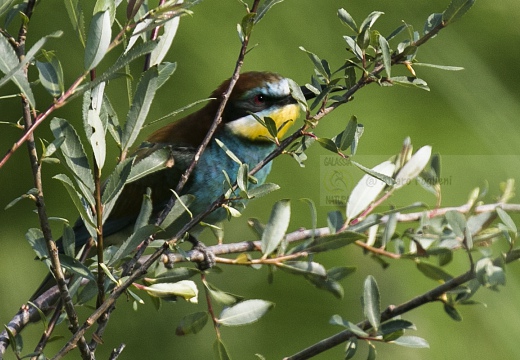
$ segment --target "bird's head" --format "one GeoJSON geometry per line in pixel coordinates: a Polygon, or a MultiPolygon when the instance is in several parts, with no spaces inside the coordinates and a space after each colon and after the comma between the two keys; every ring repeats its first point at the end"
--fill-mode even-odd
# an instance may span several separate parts
{"type": "MultiPolygon", "coordinates": [[[[299,115],[300,107],[291,94],[289,80],[277,74],[268,72],[248,72],[241,75],[233,90],[223,114],[223,126],[237,136],[255,141],[265,140],[270,136],[266,127],[259,123],[251,113],[253,113],[262,119],[268,117],[274,120],[279,131],[277,135],[282,136],[299,115]]],[[[229,80],[221,85],[213,94],[216,98],[223,93],[229,84],[229,80]]]]}
{"type": "MultiPolygon", "coordinates": [[[[277,135],[281,138],[299,115],[300,107],[296,100],[292,97],[289,84],[290,80],[274,73],[268,72],[248,72],[241,74],[228,101],[222,117],[221,129],[230,131],[236,136],[253,141],[268,141],[269,131],[253,117],[252,112],[261,118],[270,117],[275,121],[277,128],[281,128],[277,135]],[[281,127],[286,122],[285,126],[281,127]]],[[[211,101],[198,111],[158,130],[149,137],[148,141],[154,143],[173,143],[197,146],[201,143],[212,123],[224,93],[228,88],[230,80],[226,80],[210,95],[218,101],[211,101]]]]}

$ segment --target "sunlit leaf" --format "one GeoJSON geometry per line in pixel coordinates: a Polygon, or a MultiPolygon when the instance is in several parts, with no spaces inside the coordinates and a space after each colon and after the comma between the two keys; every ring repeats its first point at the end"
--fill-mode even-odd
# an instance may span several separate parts
{"type": "Polygon", "coordinates": [[[364,313],[367,319],[375,330],[378,330],[380,323],[380,306],[381,308],[379,290],[376,281],[370,274],[365,280],[364,284],[363,301],[363,305],[364,313]]]}
{"type": "Polygon", "coordinates": [[[291,211],[290,210],[290,200],[285,199],[279,201],[274,204],[269,220],[262,235],[261,244],[262,253],[264,259],[268,256],[278,247],[286,233],[289,224],[291,211]]]}
{"type": "Polygon", "coordinates": [[[221,313],[217,323],[227,326],[239,326],[249,324],[257,321],[267,313],[274,305],[272,302],[258,299],[252,299],[243,301],[233,306],[225,308],[221,313]]]}
{"type": "Polygon", "coordinates": [[[84,66],[86,70],[91,70],[97,66],[106,54],[110,44],[111,38],[111,28],[110,13],[108,9],[104,11],[98,12],[93,16],[90,25],[85,49],[84,66]]]}

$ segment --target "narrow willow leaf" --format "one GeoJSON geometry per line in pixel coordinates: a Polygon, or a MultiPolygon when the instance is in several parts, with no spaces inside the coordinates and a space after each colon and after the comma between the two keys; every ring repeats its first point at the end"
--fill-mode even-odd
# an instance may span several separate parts
{"type": "Polygon", "coordinates": [[[178,16],[173,18],[166,23],[163,28],[163,34],[159,38],[158,44],[156,48],[151,52],[150,57],[150,67],[161,63],[165,57],[169,50],[171,46],[176,33],[179,26],[180,20],[180,16],[178,16]]]}
{"type": "Polygon", "coordinates": [[[343,37],[347,44],[354,54],[358,60],[362,60],[363,58],[363,51],[354,38],[350,36],[345,36],[343,37]]]}
{"type": "Polygon", "coordinates": [[[257,24],[273,6],[279,3],[283,2],[283,0],[267,0],[263,2],[262,2],[257,11],[257,13],[254,19],[254,24],[257,24]]]}
{"type": "Polygon", "coordinates": [[[360,32],[359,31],[355,22],[351,15],[343,8],[340,8],[337,13],[338,16],[342,23],[349,27],[352,30],[356,33],[360,32]]]}
{"type": "Polygon", "coordinates": [[[326,251],[333,250],[346,246],[353,243],[358,240],[366,239],[366,236],[364,234],[350,231],[343,231],[338,233],[330,235],[317,238],[312,242],[306,246],[305,245],[305,250],[309,252],[322,252],[326,251]]]}
{"type": "Polygon", "coordinates": [[[210,295],[213,299],[214,300],[219,303],[226,306],[230,306],[237,303],[239,301],[243,300],[243,298],[239,296],[231,294],[231,293],[223,291],[208,283],[209,282],[204,282],[205,285],[210,295]]]}
{"type": "MultiPolygon", "coordinates": [[[[59,71],[62,71],[61,66],[58,69],[57,65],[60,62],[42,62],[37,60],[36,64],[39,74],[39,78],[41,83],[48,92],[54,97],[58,97],[63,91],[63,79],[61,79],[60,83],[60,78],[59,71]]],[[[63,73],[61,74],[61,78],[63,78],[63,73]]]]}
{"type": "Polygon", "coordinates": [[[304,47],[300,46],[299,49],[307,53],[307,54],[313,63],[315,68],[321,76],[325,79],[329,80],[330,78],[330,74],[323,65],[322,60],[315,54],[305,49],[304,47]]]}
{"type": "Polygon", "coordinates": [[[221,339],[217,337],[213,345],[213,350],[215,359],[220,360],[229,360],[231,359],[225,346],[221,339]]]}
{"type": "Polygon", "coordinates": [[[182,215],[187,212],[187,210],[191,203],[195,200],[195,196],[189,194],[185,194],[178,198],[171,210],[167,215],[161,225],[165,230],[176,220],[182,215]]]}
{"type": "Polygon", "coordinates": [[[36,107],[34,96],[28,80],[24,74],[18,58],[11,45],[8,41],[5,36],[1,35],[0,38],[0,52],[3,56],[0,56],[0,69],[5,75],[0,81],[0,87],[4,85],[7,81],[12,80],[28,100],[32,108],[36,107]]]}
{"type": "Polygon", "coordinates": [[[414,63],[413,66],[419,66],[433,68],[450,71],[460,71],[465,69],[463,67],[451,66],[439,65],[435,64],[419,63],[414,63]]]}
{"type": "Polygon", "coordinates": [[[357,351],[358,345],[358,339],[355,337],[353,337],[346,342],[345,349],[345,360],[348,360],[353,359],[357,351]]]}
{"type": "Polygon", "coordinates": [[[175,71],[177,66],[176,62],[163,62],[158,65],[158,74],[157,89],[161,88],[167,81],[175,71]]]}
{"type": "Polygon", "coordinates": [[[364,283],[363,303],[364,313],[367,319],[370,323],[373,328],[377,331],[379,327],[380,323],[380,296],[378,287],[376,281],[370,274],[366,279],[364,283]]]}
{"type": "Polygon", "coordinates": [[[160,274],[154,278],[146,278],[144,279],[147,284],[152,284],[156,283],[167,282],[174,283],[182,280],[186,280],[196,275],[200,275],[201,271],[194,268],[189,268],[183,267],[181,268],[176,268],[170,269],[160,274]]]}
{"type": "Polygon", "coordinates": [[[339,150],[335,143],[332,139],[326,138],[317,138],[316,140],[321,146],[327,150],[332,151],[330,152],[338,153],[339,150]]]}
{"type": "Polygon", "coordinates": [[[117,251],[112,257],[107,265],[112,265],[125,257],[135,250],[140,243],[145,240],[150,236],[160,230],[158,226],[151,224],[142,227],[136,231],[129,237],[123,243],[117,251]]]}
{"type": "Polygon", "coordinates": [[[34,228],[30,228],[25,235],[25,237],[29,243],[32,248],[35,252],[38,259],[47,259],[49,257],[43,233],[40,229],[34,228]]]}
{"type": "Polygon", "coordinates": [[[151,215],[153,210],[153,205],[151,197],[151,189],[147,187],[145,195],[143,193],[143,200],[141,206],[140,211],[134,225],[134,232],[138,231],[141,228],[149,224],[151,215]]]}
{"type": "Polygon", "coordinates": [[[66,175],[62,174],[58,174],[53,177],[53,179],[59,180],[65,187],[73,203],[78,211],[86,226],[89,231],[90,235],[96,238],[95,224],[90,213],[86,209],[81,199],[80,194],[76,190],[71,180],[66,175]]]}
{"type": "Polygon", "coordinates": [[[75,256],[75,234],[73,229],[68,223],[64,223],[62,237],[62,245],[65,255],[70,256],[68,257],[74,258],[75,256]]]}
{"type": "Polygon", "coordinates": [[[78,37],[83,47],[85,47],[86,41],[85,26],[84,19],[84,15],[79,0],[64,0],[65,6],[74,31],[78,37]]]}
{"type": "Polygon", "coordinates": [[[68,256],[64,254],[59,254],[59,258],[61,266],[67,270],[71,272],[87,279],[91,281],[95,281],[97,279],[84,264],[74,258],[68,256]]]}
{"type": "Polygon", "coordinates": [[[448,6],[448,7],[443,13],[442,19],[445,26],[460,19],[474,4],[475,0],[452,0],[448,6]]]}
{"type": "Polygon", "coordinates": [[[267,258],[279,245],[283,239],[287,230],[289,224],[291,211],[290,210],[290,200],[286,199],[279,201],[274,204],[269,220],[262,235],[261,244],[261,249],[263,254],[263,258],[267,258]]]}
{"type": "Polygon", "coordinates": [[[348,330],[350,331],[354,334],[360,337],[367,337],[370,335],[369,334],[355,324],[343,319],[341,316],[336,314],[337,315],[333,315],[329,321],[330,324],[334,325],[338,325],[344,327],[348,330]]]}
{"type": "Polygon", "coordinates": [[[425,81],[421,79],[413,77],[399,76],[395,77],[393,77],[389,79],[392,84],[396,84],[406,86],[415,87],[419,88],[423,90],[429,91],[430,89],[425,81]]]}
{"type": "Polygon", "coordinates": [[[152,67],[146,71],[145,71],[139,82],[129,111],[127,117],[122,136],[122,149],[125,152],[132,146],[136,139],[148,114],[149,110],[157,89],[158,81],[158,71],[157,67],[152,67]]]}
{"type": "Polygon", "coordinates": [[[235,162],[240,165],[242,164],[242,161],[220,140],[216,138],[215,139],[215,140],[219,146],[223,149],[227,156],[229,157],[235,162]]]}
{"type": "Polygon", "coordinates": [[[359,32],[360,34],[368,29],[370,29],[378,18],[385,13],[383,12],[378,11],[374,11],[368,15],[361,24],[359,28],[360,30],[359,32]]]}
{"type": "Polygon", "coordinates": [[[413,336],[401,336],[400,338],[391,342],[391,343],[402,346],[412,348],[429,348],[429,346],[428,342],[424,339],[419,337],[413,336]]]}
{"type": "Polygon", "coordinates": [[[247,194],[248,198],[256,198],[264,196],[270,193],[279,189],[280,189],[280,186],[276,184],[272,183],[266,183],[254,187],[248,190],[247,194]]]}
{"type": "Polygon", "coordinates": [[[498,215],[500,219],[510,232],[516,236],[517,232],[517,228],[516,225],[510,215],[503,210],[502,208],[498,207],[496,209],[497,215],[498,215]]]}
{"type": "Polygon", "coordinates": [[[428,18],[425,23],[424,28],[423,30],[425,35],[427,34],[437,27],[442,25],[443,19],[443,14],[439,13],[432,13],[428,18]]]}
{"type": "Polygon", "coordinates": [[[395,232],[397,225],[398,221],[397,220],[397,215],[396,213],[392,213],[390,214],[389,215],[388,220],[385,226],[382,237],[382,245],[380,245],[384,248],[391,240],[395,232]]]}
{"type": "Polygon", "coordinates": [[[380,330],[383,335],[390,334],[400,330],[416,330],[416,328],[414,324],[409,321],[401,319],[394,319],[381,324],[380,330]]]}
{"type": "Polygon", "coordinates": [[[102,201],[104,204],[110,201],[118,196],[122,190],[131,172],[132,167],[134,158],[126,159],[118,164],[114,170],[109,176],[105,185],[102,197],[102,201]]]}
{"type": "Polygon", "coordinates": [[[76,131],[70,123],[63,119],[57,118],[53,118],[50,123],[50,127],[56,139],[63,138],[65,139],[60,148],[65,159],[67,165],[74,175],[77,182],[83,184],[87,191],[84,191],[80,186],[80,189],[87,200],[93,207],[95,203],[92,195],[94,192],[94,182],[91,170],[82,144],[76,131]]]}
{"type": "Polygon", "coordinates": [[[287,261],[279,265],[279,268],[284,270],[290,273],[300,275],[307,275],[316,276],[324,278],[328,275],[324,267],[320,264],[315,262],[303,261],[287,261]]]}
{"type": "Polygon", "coordinates": [[[447,303],[444,303],[443,306],[444,311],[454,320],[459,322],[463,320],[462,316],[458,310],[453,306],[447,303]]]}
{"type": "Polygon", "coordinates": [[[7,10],[9,10],[14,0],[2,0],[0,3],[0,16],[4,14],[7,10]]]}
{"type": "Polygon", "coordinates": [[[432,147],[427,145],[422,147],[406,162],[404,166],[400,169],[395,178],[396,183],[395,188],[398,189],[408,184],[414,179],[421,173],[428,163],[431,156],[432,147]]]}
{"type": "Polygon", "coordinates": [[[441,268],[437,266],[423,261],[419,261],[416,265],[418,270],[422,272],[427,277],[437,281],[444,282],[451,280],[453,277],[448,273],[441,268]]]}
{"type": "Polygon", "coordinates": [[[247,195],[248,189],[248,184],[249,186],[248,178],[249,168],[248,164],[243,163],[239,165],[239,167],[237,175],[237,184],[240,190],[244,191],[247,195]]]}
{"type": "Polygon", "coordinates": [[[134,165],[132,166],[130,174],[127,179],[127,183],[133,182],[153,173],[164,169],[172,165],[173,160],[170,147],[163,147],[140,160],[136,161],[134,165]]]}
{"type": "Polygon", "coordinates": [[[97,66],[106,54],[110,44],[111,38],[111,30],[110,11],[106,9],[105,11],[97,12],[93,17],[90,24],[85,50],[84,63],[85,70],[91,70],[97,66]]]}
{"type": "Polygon", "coordinates": [[[268,312],[274,305],[272,302],[258,299],[252,299],[243,301],[233,306],[225,308],[221,313],[219,318],[217,320],[218,323],[225,326],[240,326],[256,322],[268,312]]]}
{"type": "Polygon", "coordinates": [[[344,131],[335,137],[334,141],[337,147],[342,151],[346,150],[352,145],[356,135],[357,127],[357,118],[354,116],[352,116],[347,125],[344,131]]]}
{"type": "Polygon", "coordinates": [[[447,221],[455,235],[460,239],[464,239],[464,233],[466,226],[466,220],[463,214],[459,212],[454,210],[451,210],[447,212],[445,216],[447,221]]]}
{"type": "Polygon", "coordinates": [[[96,110],[88,110],[87,119],[88,126],[92,129],[90,138],[89,136],[89,141],[93,150],[95,160],[98,168],[102,169],[104,165],[106,157],[106,151],[105,130],[98,111],[96,110]]]}
{"type": "Polygon", "coordinates": [[[179,336],[182,336],[190,334],[195,334],[204,328],[208,321],[209,317],[207,312],[198,312],[190,314],[183,317],[180,322],[176,329],[175,334],[179,336]]]}
{"type": "Polygon", "coordinates": [[[379,35],[378,39],[381,52],[383,60],[383,64],[385,69],[385,71],[388,77],[391,77],[391,65],[392,67],[390,48],[387,39],[386,39],[381,35],[379,35]]]}
{"type": "Polygon", "coordinates": [[[196,285],[193,281],[189,280],[183,280],[175,283],[163,283],[153,284],[149,286],[140,286],[137,288],[144,290],[153,297],[164,298],[168,299],[180,296],[190,303],[198,303],[198,289],[196,285]]]}
{"type": "MultiPolygon", "coordinates": [[[[346,213],[348,219],[353,219],[359,215],[363,211],[375,200],[387,184],[380,180],[375,178],[368,174],[365,174],[362,178],[356,185],[352,191],[347,202],[346,213]]],[[[372,168],[372,171],[388,176],[392,176],[396,165],[389,161],[386,161],[372,168]]]]}

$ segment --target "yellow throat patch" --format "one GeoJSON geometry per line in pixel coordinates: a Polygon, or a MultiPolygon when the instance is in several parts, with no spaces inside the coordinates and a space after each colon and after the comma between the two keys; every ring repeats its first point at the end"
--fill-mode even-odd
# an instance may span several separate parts
{"type": "MultiPolygon", "coordinates": [[[[260,124],[251,114],[228,123],[225,125],[231,132],[237,136],[254,141],[264,141],[268,138],[272,137],[269,133],[266,127],[260,124]]],[[[272,118],[276,124],[277,129],[278,128],[287,121],[289,121],[278,131],[278,137],[281,138],[298,117],[300,112],[300,104],[289,104],[291,105],[286,105],[271,112],[261,113],[258,114],[261,118],[266,117],[272,118]]]]}

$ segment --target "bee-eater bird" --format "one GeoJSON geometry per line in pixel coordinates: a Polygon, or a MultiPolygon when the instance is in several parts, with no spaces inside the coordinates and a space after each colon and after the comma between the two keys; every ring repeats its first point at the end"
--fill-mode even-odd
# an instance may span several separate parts
{"type": "MultiPolygon", "coordinates": [[[[282,136],[299,115],[300,106],[292,95],[288,79],[272,72],[248,72],[241,74],[230,96],[222,116],[222,121],[199,160],[181,194],[190,194],[196,197],[189,207],[194,216],[201,212],[227,190],[223,170],[229,175],[231,182],[235,181],[239,166],[216,141],[217,138],[234,154],[251,169],[275,149],[276,144],[269,139],[269,131],[252,114],[260,118],[269,117],[273,119],[279,129],[278,135],[282,136]]],[[[136,152],[137,158],[148,155],[155,150],[166,146],[170,148],[173,156],[173,166],[147,176],[135,182],[127,184],[112,211],[103,226],[103,234],[109,244],[111,235],[127,232],[119,241],[126,239],[138,216],[146,189],[150,187],[153,206],[152,221],[156,219],[169,200],[181,176],[193,160],[196,151],[206,135],[212,124],[224,92],[228,87],[230,80],[226,80],[210,95],[217,101],[211,101],[199,110],[154,132],[136,152]]],[[[80,219],[74,227],[76,246],[77,250],[86,244],[90,236],[83,223],[80,219]]],[[[226,218],[226,210],[220,208],[205,217],[204,221],[210,223],[220,222],[226,218]]],[[[254,175],[258,182],[250,187],[254,187],[263,183],[271,169],[270,162],[254,175]]],[[[41,288],[33,297],[41,295],[41,288]]]]}

